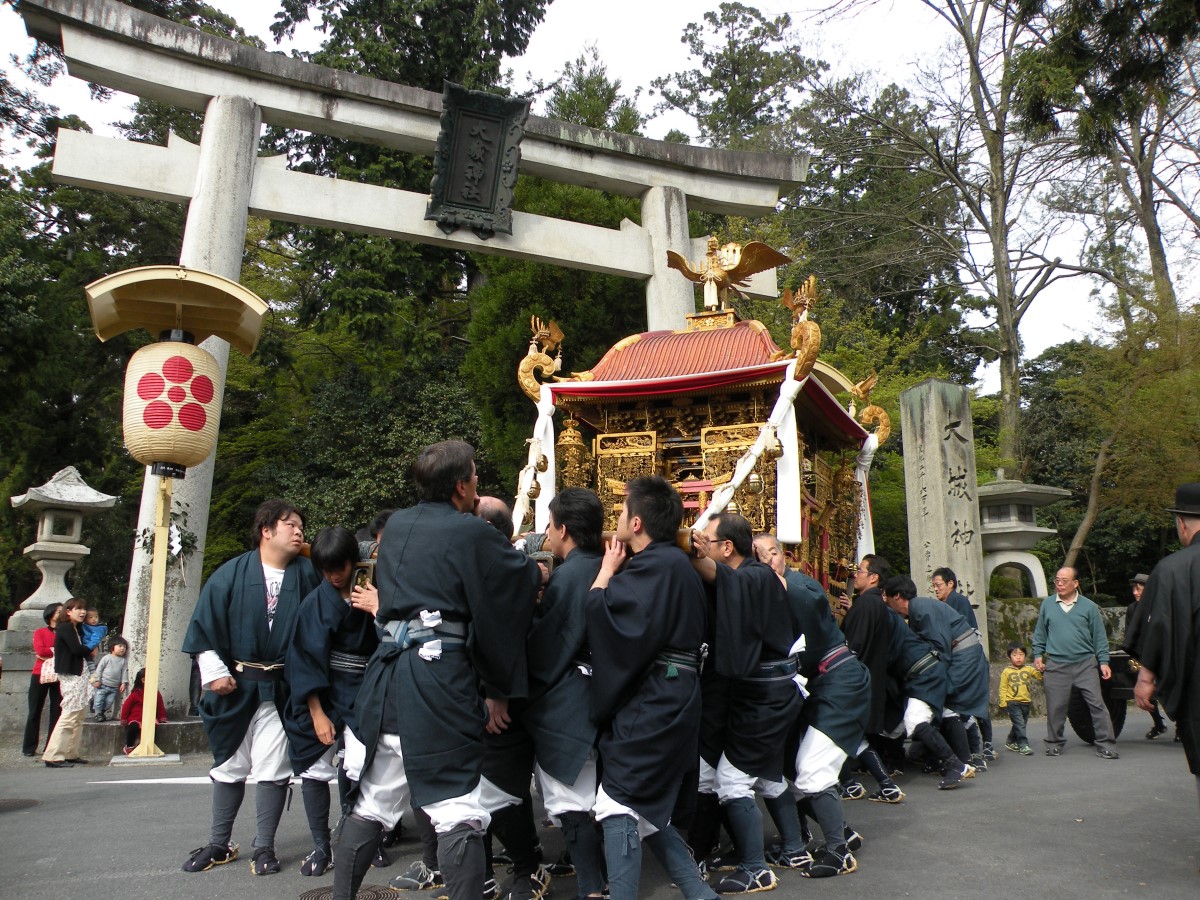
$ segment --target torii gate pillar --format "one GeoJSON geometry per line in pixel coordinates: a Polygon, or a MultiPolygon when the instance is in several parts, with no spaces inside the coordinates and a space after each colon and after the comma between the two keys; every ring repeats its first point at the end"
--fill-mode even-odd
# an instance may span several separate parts
{"type": "Polygon", "coordinates": [[[693,256],[693,246],[688,234],[688,216],[686,195],[679,188],[655,186],[648,189],[641,197],[642,225],[651,236],[654,273],[647,282],[646,291],[647,327],[649,331],[683,329],[686,325],[686,316],[695,312],[695,294],[693,284],[668,268],[666,252],[672,250],[687,258],[693,256]]]}

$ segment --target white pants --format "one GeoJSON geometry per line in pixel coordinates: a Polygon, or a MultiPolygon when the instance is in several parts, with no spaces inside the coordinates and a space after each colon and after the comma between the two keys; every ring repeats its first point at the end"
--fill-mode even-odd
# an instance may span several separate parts
{"type": "Polygon", "coordinates": [[[777,797],[787,789],[786,781],[774,782],[753,776],[738,769],[723,753],[715,769],[704,760],[700,759],[699,788],[700,793],[717,794],[720,802],[725,803],[735,799],[751,797],[758,793],[766,797],[777,797]]]}
{"type": "Polygon", "coordinates": [[[595,805],[597,792],[597,777],[596,751],[591,750],[578,776],[573,784],[568,785],[547,774],[539,765],[535,765],[535,772],[547,815],[554,821],[555,825],[562,827],[558,817],[563,813],[575,811],[589,813],[595,805]]]}
{"type": "Polygon", "coordinates": [[[292,771],[287,752],[287,741],[282,722],[273,703],[268,701],[260,704],[253,716],[243,740],[233,755],[221,765],[211,769],[209,775],[212,780],[224,783],[236,783],[251,780],[258,782],[276,782],[291,781],[292,771]]]}
{"type": "Polygon", "coordinates": [[[600,785],[597,790],[596,802],[594,808],[595,817],[598,822],[610,817],[625,815],[634,819],[637,823],[639,839],[642,840],[658,831],[657,827],[652,824],[630,808],[619,803],[611,798],[604,789],[603,785],[600,785]]]}
{"type": "MultiPolygon", "coordinates": [[[[360,794],[353,811],[357,816],[382,823],[386,832],[395,827],[410,799],[410,791],[404,765],[399,735],[384,734],[379,737],[370,771],[363,775],[367,749],[350,728],[344,731],[345,747],[344,767],[349,778],[360,782],[360,794]]],[[[501,790],[482,776],[474,789],[466,794],[433,803],[421,808],[429,815],[436,833],[445,834],[463,822],[472,822],[483,831],[490,825],[492,812],[520,803],[520,799],[501,790]]]]}
{"type": "Polygon", "coordinates": [[[335,745],[330,745],[322,756],[312,763],[309,768],[300,775],[300,779],[306,779],[320,781],[327,783],[333,782],[337,777],[336,754],[335,745]]]}
{"type": "Polygon", "coordinates": [[[903,724],[906,734],[911,737],[917,727],[924,723],[931,723],[933,719],[933,710],[927,703],[916,698],[908,698],[906,705],[903,720],[903,724]]]}
{"type": "Polygon", "coordinates": [[[838,782],[841,769],[847,758],[846,753],[824,733],[810,726],[806,729],[797,752],[796,763],[797,775],[793,783],[795,790],[803,795],[815,795],[833,786],[838,782]]]}

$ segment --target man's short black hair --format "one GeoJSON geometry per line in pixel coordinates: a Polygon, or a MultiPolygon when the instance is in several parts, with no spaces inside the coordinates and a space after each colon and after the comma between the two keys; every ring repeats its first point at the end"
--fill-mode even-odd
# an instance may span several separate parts
{"type": "Polygon", "coordinates": [[[883,593],[887,596],[894,596],[899,595],[902,599],[910,600],[917,596],[917,589],[915,583],[910,577],[903,575],[896,575],[888,578],[882,589],[883,593]]]}
{"type": "Polygon", "coordinates": [[[353,533],[341,526],[331,526],[319,530],[311,542],[310,555],[311,562],[318,573],[335,572],[342,570],[348,562],[352,564],[359,560],[359,545],[353,533]]]}
{"type": "Polygon", "coordinates": [[[658,475],[637,477],[627,483],[625,505],[629,517],[638,516],[641,520],[645,531],[652,541],[673,542],[682,522],[683,506],[681,497],[666,479],[658,475]]]}
{"type": "Polygon", "coordinates": [[[370,534],[369,540],[378,540],[384,529],[388,520],[395,511],[394,509],[384,509],[377,513],[371,521],[369,526],[370,534]]]}
{"type": "Polygon", "coordinates": [[[728,540],[732,542],[735,552],[740,556],[746,558],[753,558],[753,530],[748,520],[739,514],[735,513],[722,512],[715,515],[712,520],[716,522],[716,535],[718,540],[728,540]]]}
{"type": "Polygon", "coordinates": [[[931,578],[941,578],[944,583],[949,584],[953,583],[955,591],[958,585],[958,580],[956,575],[953,570],[947,567],[939,567],[932,572],[931,578]]]}
{"type": "Polygon", "coordinates": [[[261,543],[263,529],[269,529],[273,534],[277,522],[294,514],[298,516],[303,524],[303,515],[297,507],[287,501],[280,499],[271,499],[260,504],[255,513],[252,524],[251,543],[257,549],[261,543]]]}
{"type": "Polygon", "coordinates": [[[600,552],[603,546],[602,539],[604,512],[601,502],[594,492],[583,488],[569,487],[556,494],[550,501],[548,506],[554,525],[565,527],[568,534],[578,547],[587,552],[600,552]]]}
{"type": "Polygon", "coordinates": [[[423,449],[411,467],[420,500],[430,502],[450,502],[454,496],[457,485],[461,482],[470,480],[474,471],[474,451],[472,446],[462,441],[450,440],[433,444],[423,449]]]}
{"type": "Polygon", "coordinates": [[[862,557],[862,561],[867,563],[867,569],[869,573],[878,576],[879,584],[881,588],[891,575],[891,571],[890,566],[886,559],[879,555],[875,554],[867,554],[862,557]]]}

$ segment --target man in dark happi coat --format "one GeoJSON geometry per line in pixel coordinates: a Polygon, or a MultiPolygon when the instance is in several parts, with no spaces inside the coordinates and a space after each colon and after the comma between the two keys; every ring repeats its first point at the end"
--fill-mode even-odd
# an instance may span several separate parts
{"type": "Polygon", "coordinates": [[[229,841],[249,776],[256,780],[257,826],[251,870],[257,876],[281,871],[274,849],[275,834],[283,811],[291,773],[282,718],[288,701],[283,662],[293,633],[301,599],[314,589],[319,581],[308,560],[299,556],[303,543],[303,520],[294,506],[282,500],[268,500],[256,510],[252,530],[254,550],[230,560],[216,570],[203,587],[181,650],[196,655],[204,688],[200,711],[214,756],[212,820],[208,844],[191,853],[182,870],[196,873],[237,859],[237,847],[229,841]]]}
{"type": "MultiPolygon", "coordinates": [[[[870,674],[871,700],[865,738],[877,755],[865,757],[863,762],[879,783],[881,791],[887,786],[886,779],[881,781],[882,766],[877,757],[885,722],[884,716],[887,700],[886,660],[888,638],[886,608],[881,590],[883,584],[890,575],[890,564],[880,555],[868,554],[863,556],[853,575],[853,586],[856,593],[853,603],[843,619],[842,628],[848,646],[867,668],[870,674]]],[[[846,799],[858,799],[867,795],[866,788],[844,770],[839,793],[846,799]]]]}
{"type": "MultiPolygon", "coordinates": [[[[795,646],[798,678],[807,694],[800,715],[800,728],[789,748],[794,750],[793,791],[821,827],[826,843],[814,856],[806,851],[790,794],[764,800],[779,830],[782,843],[777,854],[767,854],[772,865],[797,869],[810,877],[828,877],[855,871],[858,865],[847,844],[843,802],[836,788],[844,761],[862,750],[870,703],[870,675],[865,665],[850,651],[834,617],[823,587],[815,579],[787,567],[776,538],[768,534],[755,538],[757,557],[785,579],[787,597],[799,622],[801,638],[795,646]]],[[[897,787],[885,802],[899,802],[904,796],[897,787]]]]}
{"type": "Polygon", "coordinates": [[[725,721],[714,720],[705,711],[705,729],[714,731],[702,740],[697,827],[714,821],[711,798],[716,797],[727,817],[739,859],[737,869],[716,885],[721,894],[768,890],[777,882],[764,857],[762,817],[755,801],[755,792],[778,797],[788,790],[783,776],[785,744],[800,710],[801,698],[793,679],[797,671],[791,648],[800,633],[799,618],[778,575],[754,556],[752,527],[743,516],[722,512],[712,517],[702,532],[692,532],[696,553],[693,564],[708,584],[711,647],[709,661],[721,697],[719,709],[725,721]]]}
{"type": "Polygon", "coordinates": [[[630,481],[614,539],[607,546],[600,569],[587,599],[586,618],[593,668],[591,683],[591,717],[598,730],[601,779],[594,813],[602,825],[611,900],[637,900],[643,838],[688,900],[710,900],[717,896],[701,879],[684,842],[669,820],[686,775],[697,759],[701,701],[699,683],[700,649],[705,633],[704,585],[674,541],[682,520],[683,506],[677,491],[661,476],[646,476],[630,481]]]}
{"type": "MultiPolygon", "coordinates": [[[[1122,648],[1136,660],[1132,648],[1138,644],[1138,632],[1143,622],[1142,613],[1144,609],[1139,606],[1149,577],[1146,573],[1137,573],[1130,581],[1131,592],[1134,598],[1127,607],[1122,642],[1122,648]]],[[[1153,740],[1166,733],[1168,729],[1156,699],[1151,698],[1149,711],[1152,718],[1152,726],[1145,735],[1146,739],[1153,740]]]]}
{"type": "MultiPolygon", "coordinates": [[[[963,618],[971,629],[977,629],[978,625],[975,611],[970,601],[959,589],[957,575],[949,567],[941,567],[933,571],[931,583],[935,598],[949,606],[963,618]]],[[[974,724],[967,729],[972,755],[972,762],[986,771],[986,762],[997,758],[992,743],[992,729],[989,707],[983,715],[974,716],[974,724]]]]}
{"type": "Polygon", "coordinates": [[[603,848],[590,814],[596,798],[596,729],[589,716],[591,658],[586,631],[586,601],[603,559],[603,507],[594,492],[579,488],[565,488],[549,502],[549,524],[542,548],[562,559],[547,584],[527,642],[529,698],[520,717],[533,742],[537,776],[546,812],[560,827],[576,873],[576,896],[600,896],[604,887],[602,864],[603,848]]]}
{"type": "Polygon", "coordinates": [[[956,788],[963,779],[975,776],[974,768],[960,760],[935,725],[942,715],[948,684],[947,668],[937,657],[932,648],[911,629],[900,614],[889,608],[888,672],[895,687],[901,706],[900,716],[905,734],[924,747],[929,756],[941,765],[943,777],[938,787],[945,790],[956,788]]]}
{"type": "Polygon", "coordinates": [[[1140,708],[1149,711],[1156,696],[1169,717],[1175,721],[1177,734],[1183,744],[1190,772],[1196,777],[1197,790],[1200,794],[1200,482],[1182,484],[1177,490],[1175,506],[1167,511],[1175,514],[1176,528],[1182,549],[1159,562],[1151,572],[1138,611],[1131,653],[1141,664],[1135,689],[1135,698],[1140,708]]]}
{"type": "Polygon", "coordinates": [[[367,664],[379,642],[373,614],[379,603],[374,585],[356,586],[353,579],[360,549],[353,533],[342,527],[321,528],[311,543],[310,560],[323,577],[321,583],[302,602],[285,666],[291,702],[284,720],[293,772],[301,778],[302,796],[315,847],[301,866],[302,875],[323,875],[332,865],[329,820],[330,799],[329,784],[338,777],[336,751],[346,726],[353,725],[353,707],[367,664]]]}
{"type": "Polygon", "coordinates": [[[892,576],[884,586],[885,600],[894,611],[906,618],[911,629],[934,650],[947,669],[947,691],[943,716],[943,729],[947,731],[949,742],[963,763],[972,763],[966,735],[967,718],[986,713],[989,700],[989,669],[978,632],[970,627],[962,617],[947,605],[931,598],[916,596],[916,585],[908,576],[892,576]]]}
{"type": "Polygon", "coordinates": [[[372,860],[382,831],[394,827],[409,797],[429,814],[438,835],[438,857],[443,880],[451,900],[477,900],[482,895],[485,867],[484,835],[493,810],[517,801],[481,777],[485,710],[480,681],[506,696],[511,695],[542,572],[536,562],[513,549],[506,537],[474,515],[477,478],[471,446],[457,440],[427,446],[413,464],[413,478],[422,502],[393,514],[384,531],[377,559],[378,623],[386,633],[370,662],[355,707],[356,724],[345,732],[347,776],[359,783],[349,796],[336,855],[334,899],[352,900],[372,860]]]}
{"type": "Polygon", "coordinates": [[[941,567],[934,570],[931,579],[931,585],[936,599],[945,603],[965,619],[971,628],[978,628],[975,612],[968,598],[958,590],[957,576],[949,567],[941,567]]]}

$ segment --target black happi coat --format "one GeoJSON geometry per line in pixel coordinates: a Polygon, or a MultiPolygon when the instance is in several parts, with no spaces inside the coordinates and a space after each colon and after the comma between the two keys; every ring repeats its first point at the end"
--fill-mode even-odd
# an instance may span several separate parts
{"type": "Polygon", "coordinates": [[[350,672],[331,668],[329,664],[331,651],[370,658],[380,642],[373,616],[351,606],[327,580],[322,580],[319,586],[302,601],[292,641],[287,653],[285,670],[290,692],[288,715],[284,719],[293,771],[300,775],[323,755],[327,747],[317,739],[307,700],[313,692],[319,696],[323,710],[333,724],[338,738],[346,726],[354,727],[353,706],[363,680],[363,671],[350,672]]]}
{"type": "Polygon", "coordinates": [[[758,681],[760,664],[787,659],[801,629],[800,619],[773,569],[749,557],[736,568],[717,563],[715,581],[708,586],[711,616],[709,663],[713,672],[704,681],[704,719],[701,750],[705,761],[715,767],[723,754],[738,770],[774,782],[783,778],[785,746],[788,734],[800,713],[801,697],[790,675],[776,674],[758,681]]]}
{"type": "Polygon", "coordinates": [[[831,671],[821,675],[818,667],[823,657],[846,641],[833,616],[823,588],[815,579],[790,569],[786,574],[788,598],[796,612],[805,641],[805,648],[798,652],[799,673],[806,678],[809,695],[803,706],[800,719],[803,727],[812,727],[824,734],[849,756],[855,755],[862,740],[870,710],[870,675],[865,665],[855,657],[843,662],[831,671]]]}
{"type": "Polygon", "coordinates": [[[989,711],[989,667],[982,645],[977,644],[957,650],[952,649],[952,641],[972,629],[963,617],[946,604],[928,597],[915,597],[910,600],[908,622],[913,631],[934,648],[947,668],[948,687],[945,707],[964,716],[988,717],[989,711]]]}
{"type": "Polygon", "coordinates": [[[977,628],[978,626],[975,612],[968,598],[957,590],[948,595],[945,603],[962,616],[971,628],[977,628]]]}
{"type": "Polygon", "coordinates": [[[903,715],[904,700],[910,697],[924,702],[932,708],[935,718],[939,718],[944,707],[948,683],[946,666],[940,661],[911,679],[906,676],[913,665],[934,649],[929,644],[916,635],[901,616],[888,608],[886,622],[889,638],[887,649],[887,671],[895,686],[894,699],[899,708],[899,717],[903,715]]]}
{"type": "Polygon", "coordinates": [[[214,650],[236,680],[236,690],[224,696],[206,690],[198,704],[217,767],[229,759],[238,748],[259,705],[270,700],[278,710],[284,719],[288,700],[285,681],[253,681],[239,676],[235,669],[236,661],[270,664],[283,663],[294,629],[301,600],[317,586],[319,579],[307,557],[296,557],[286,567],[272,627],[268,628],[266,612],[266,594],[261,555],[257,549],[226,562],[212,574],[201,591],[181,650],[191,654],[214,650]]]}
{"type": "Polygon", "coordinates": [[[704,639],[706,618],[703,582],[685,555],[671,543],[653,542],[631,558],[605,589],[594,589],[588,595],[586,609],[588,640],[592,654],[591,717],[598,729],[603,788],[617,802],[630,807],[661,830],[667,826],[686,772],[694,768],[697,757],[701,701],[698,675],[681,665],[675,671],[655,659],[665,648],[697,652],[704,639]]]}
{"type": "Polygon", "coordinates": [[[1156,695],[1167,715],[1175,721],[1185,748],[1191,773],[1200,776],[1200,537],[1190,545],[1163,559],[1152,570],[1134,619],[1134,633],[1130,650],[1132,656],[1156,674],[1156,695]]]}
{"type": "Polygon", "coordinates": [[[878,588],[871,588],[856,597],[842,624],[842,629],[849,647],[869,670],[871,686],[871,705],[866,730],[868,734],[879,734],[884,728],[884,716],[887,699],[888,629],[888,609],[878,588]]]}
{"type": "Polygon", "coordinates": [[[575,661],[584,657],[588,649],[586,627],[586,605],[588,593],[600,569],[602,554],[575,548],[555,570],[546,587],[527,641],[527,655],[530,697],[523,711],[523,723],[535,742],[537,762],[552,777],[565,784],[574,784],[595,741],[596,730],[589,716],[590,679],[580,671],[575,661]]]}
{"type": "Polygon", "coordinates": [[[532,616],[541,571],[534,560],[515,550],[499,531],[481,519],[461,513],[447,502],[423,502],[391,516],[381,539],[376,568],[380,624],[416,619],[423,610],[441,612],[444,621],[469,624],[468,647],[444,650],[439,660],[422,660],[416,646],[402,651],[393,641],[383,641],[370,661],[355,707],[356,733],[368,750],[364,773],[371,765],[380,734],[399,734],[414,805],[418,807],[466,794],[479,783],[486,712],[480,688],[481,680],[502,697],[513,694],[513,685],[524,678],[524,643],[532,616]]]}

